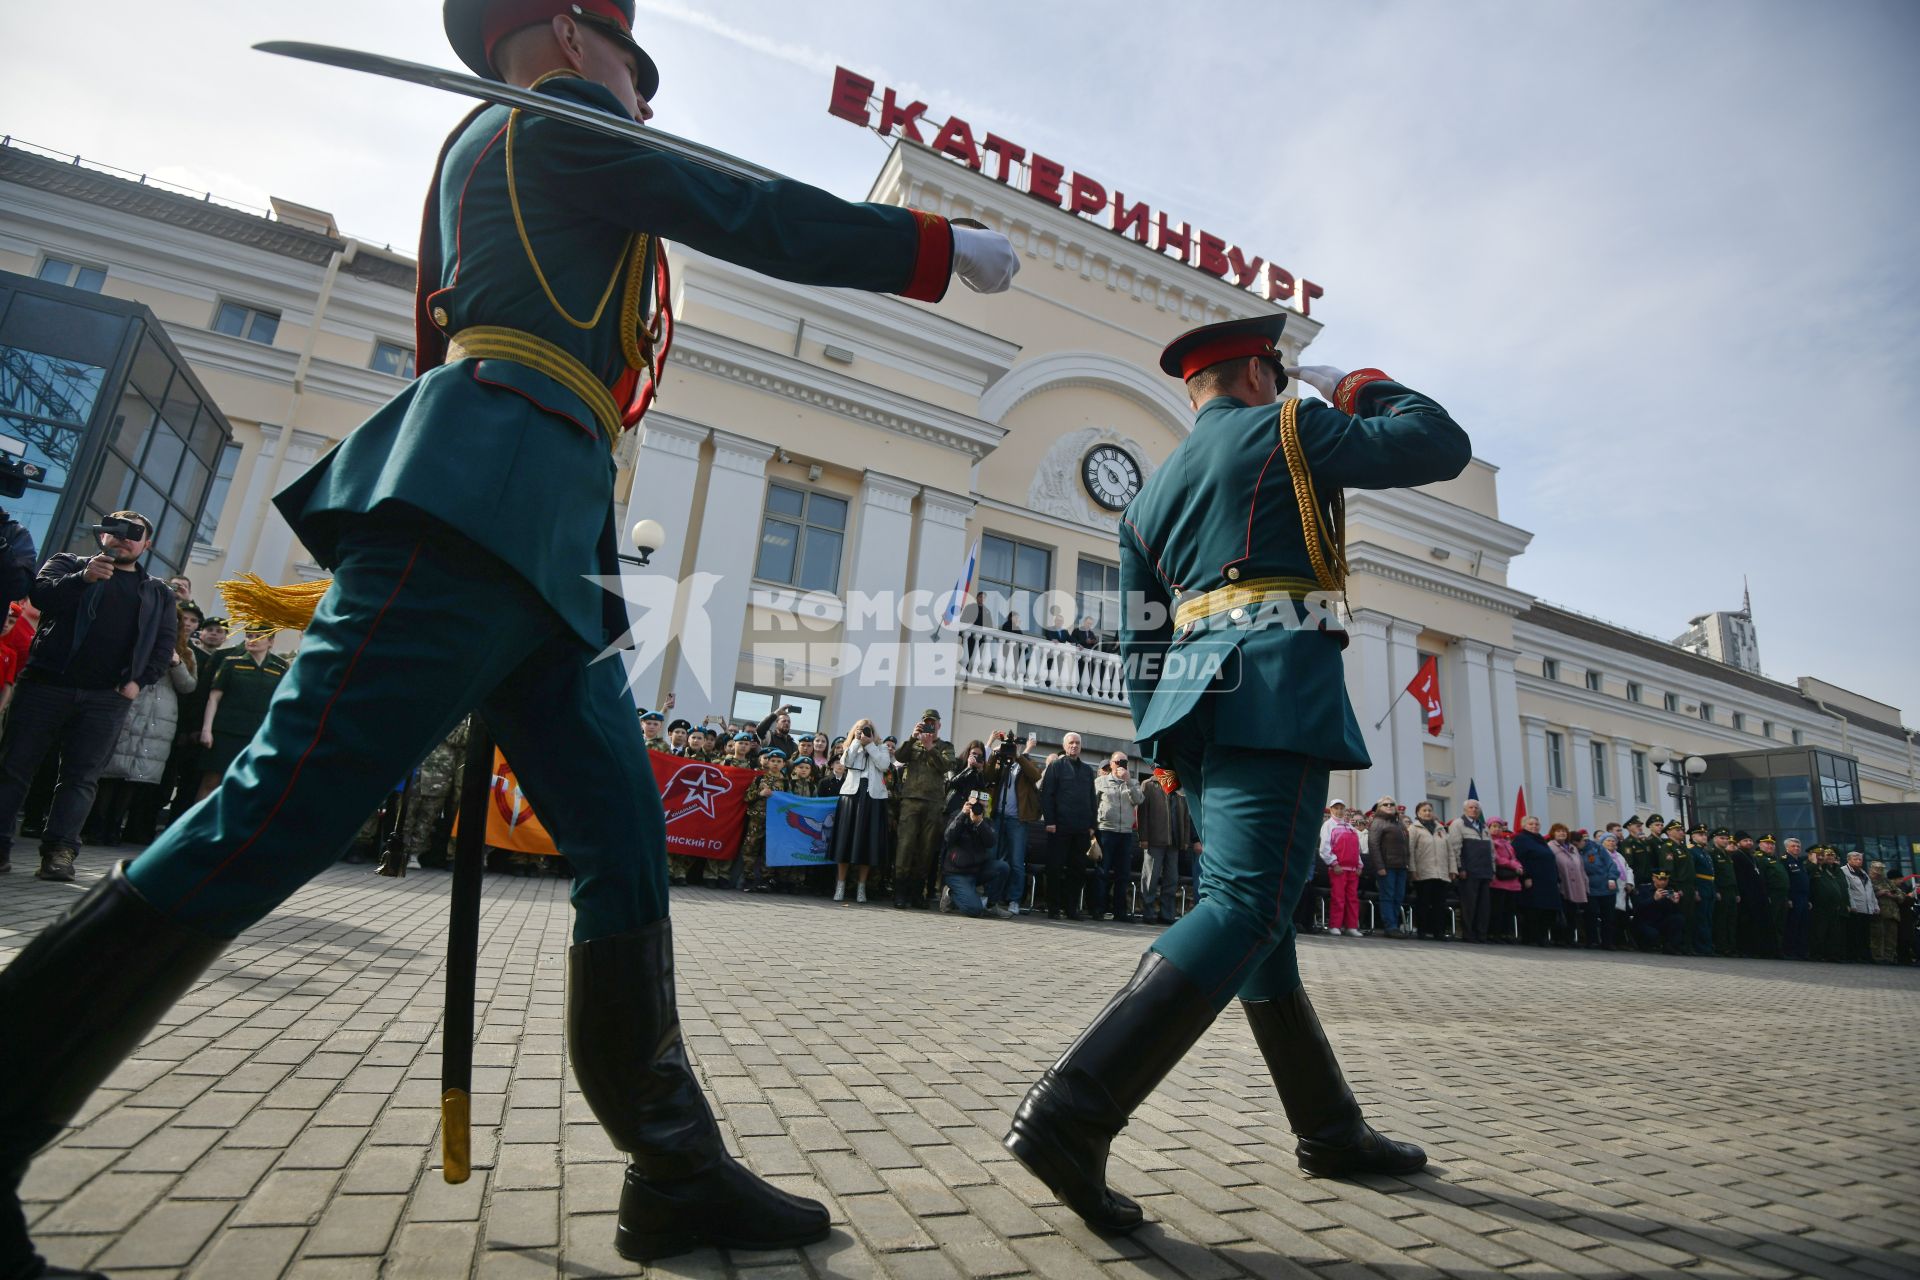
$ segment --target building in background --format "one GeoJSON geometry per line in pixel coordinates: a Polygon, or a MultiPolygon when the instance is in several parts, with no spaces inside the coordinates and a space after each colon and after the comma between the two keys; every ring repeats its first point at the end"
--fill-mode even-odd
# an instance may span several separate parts
{"type": "Polygon", "coordinates": [[[1761,672],[1756,630],[1752,616],[1750,592],[1743,590],[1743,605],[1739,611],[1717,611],[1690,619],[1689,630],[1673,641],[1676,646],[1755,675],[1761,672]]]}
{"type": "MultiPolygon", "coordinates": [[[[1157,229],[1143,241],[1066,207],[921,144],[896,142],[870,197],[979,220],[1011,236],[1024,265],[1010,293],[982,298],[956,286],[941,305],[781,283],[675,245],[676,341],[655,409],[621,444],[616,529],[653,517],[668,531],[638,592],[672,614],[671,640],[632,659],[636,702],[750,720],[793,703],[797,728],[840,732],[863,715],[903,732],[930,705],[957,742],[1007,728],[1051,743],[1076,730],[1095,748],[1133,745],[1114,636],[1119,509],[1192,427],[1182,387],[1155,370],[1163,343],[1185,329],[1282,305],[1199,266],[1204,233],[1157,229]],[[929,615],[873,606],[904,593],[944,598],[975,547],[986,615],[944,632],[929,615]],[[942,644],[956,671],[886,665],[900,644],[942,644]],[[1088,619],[1105,644],[1096,650],[1049,642],[1041,630],[1088,619]]],[[[1335,775],[1334,795],[1353,801],[1430,799],[1449,817],[1471,791],[1504,816],[1524,786],[1529,811],[1586,827],[1679,806],[1655,760],[1801,748],[1852,762],[1855,804],[1821,803],[1815,830],[1867,832],[1859,813],[1920,799],[1911,739],[1898,710],[1812,679],[1791,685],[1761,676],[1747,609],[1745,642],[1704,655],[1537,599],[1508,582],[1534,535],[1500,518],[1498,466],[1478,458],[1455,480],[1414,490],[1350,492],[1347,680],[1375,766],[1335,775]],[[1436,658],[1446,726],[1431,736],[1417,703],[1396,696],[1428,657],[1436,658]]],[[[151,307],[234,427],[190,558],[197,585],[247,569],[274,580],[321,573],[270,507],[269,496],[400,387],[411,372],[411,262],[342,237],[326,214],[281,200],[272,211],[246,211],[56,159],[0,147],[0,270],[55,275],[151,307]]],[[[1320,332],[1320,320],[1292,311],[1283,344],[1294,360],[1320,332]]],[[[1875,836],[1912,846],[1906,825],[1875,836]]],[[[1770,804],[1802,803],[1775,785],[1770,804]]]]}

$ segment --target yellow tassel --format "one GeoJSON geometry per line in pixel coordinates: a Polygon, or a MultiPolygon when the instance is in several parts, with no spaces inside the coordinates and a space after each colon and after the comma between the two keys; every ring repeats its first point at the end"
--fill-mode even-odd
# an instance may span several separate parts
{"type": "Polygon", "coordinates": [[[273,586],[254,574],[243,574],[239,579],[219,582],[218,587],[227,605],[232,621],[243,626],[265,626],[289,630],[304,630],[308,628],[318,604],[331,586],[331,579],[326,579],[283,586],[273,586]]]}

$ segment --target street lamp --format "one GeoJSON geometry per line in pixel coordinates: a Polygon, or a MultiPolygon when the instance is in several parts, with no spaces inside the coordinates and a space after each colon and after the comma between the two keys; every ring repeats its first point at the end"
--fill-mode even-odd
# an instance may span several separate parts
{"type": "Polygon", "coordinates": [[[1681,801],[1683,821],[1690,829],[1696,819],[1693,802],[1696,779],[1708,769],[1707,760],[1697,755],[1681,757],[1675,752],[1662,746],[1649,751],[1648,758],[1657,772],[1671,779],[1672,783],[1667,792],[1681,801]]]}
{"type": "Polygon", "coordinates": [[[666,534],[661,524],[650,518],[639,520],[632,528],[631,535],[638,554],[634,556],[618,555],[617,559],[645,567],[651,567],[650,556],[664,544],[666,534]]]}

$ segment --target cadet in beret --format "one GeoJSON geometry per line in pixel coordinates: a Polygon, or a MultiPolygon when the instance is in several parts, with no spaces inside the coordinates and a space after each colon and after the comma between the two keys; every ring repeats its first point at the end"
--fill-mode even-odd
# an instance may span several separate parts
{"type": "Polygon", "coordinates": [[[1437,403],[1375,369],[1285,368],[1280,347],[1286,312],[1196,328],[1171,342],[1160,358],[1162,371],[1185,382],[1195,428],[1126,507],[1120,529],[1121,653],[1141,752],[1178,772],[1205,848],[1197,906],[1155,941],[1130,981],[1020,1104],[1005,1145],[1091,1227],[1109,1232],[1134,1230],[1144,1219],[1140,1207],[1105,1183],[1108,1142],[1226,1006],[1239,998],[1266,1058],[1306,1171],[1324,1176],[1411,1173],[1426,1162],[1419,1147],[1385,1139],[1366,1123],[1302,987],[1294,952],[1293,911],[1314,864],[1330,771],[1371,764],[1346,693],[1341,654],[1347,641],[1327,604],[1344,587],[1344,488],[1383,489],[1436,482],[1460,474],[1472,456],[1468,436],[1437,403]],[[1328,402],[1281,400],[1290,374],[1312,385],[1328,402]]]}

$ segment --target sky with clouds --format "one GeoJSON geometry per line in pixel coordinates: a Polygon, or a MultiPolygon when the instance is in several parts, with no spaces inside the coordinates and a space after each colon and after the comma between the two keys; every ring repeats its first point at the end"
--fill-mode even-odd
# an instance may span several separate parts
{"type": "MultiPolygon", "coordinates": [[[[1536,535],[1512,582],[1544,598],[1666,639],[1702,610],[1737,607],[1747,578],[1768,675],[1815,675],[1920,714],[1920,239],[1913,121],[1920,118],[1920,6],[1905,0],[1827,4],[1683,0],[1565,3],[1222,0],[1160,7],[979,0],[969,5],[639,0],[641,38],[663,69],[657,124],[855,198],[864,195],[886,152],[880,140],[825,112],[836,64],[927,101],[934,122],[955,113],[1289,266],[1326,287],[1313,358],[1347,368],[1378,364],[1444,402],[1500,471],[1502,516],[1536,535]]],[[[195,0],[182,4],[94,0],[82,22],[65,6],[0,6],[0,132],[260,206],[270,193],[331,210],[347,233],[411,249],[430,157],[465,107],[452,97],[251,53],[256,39],[306,38],[453,66],[433,0],[195,0]]]]}

